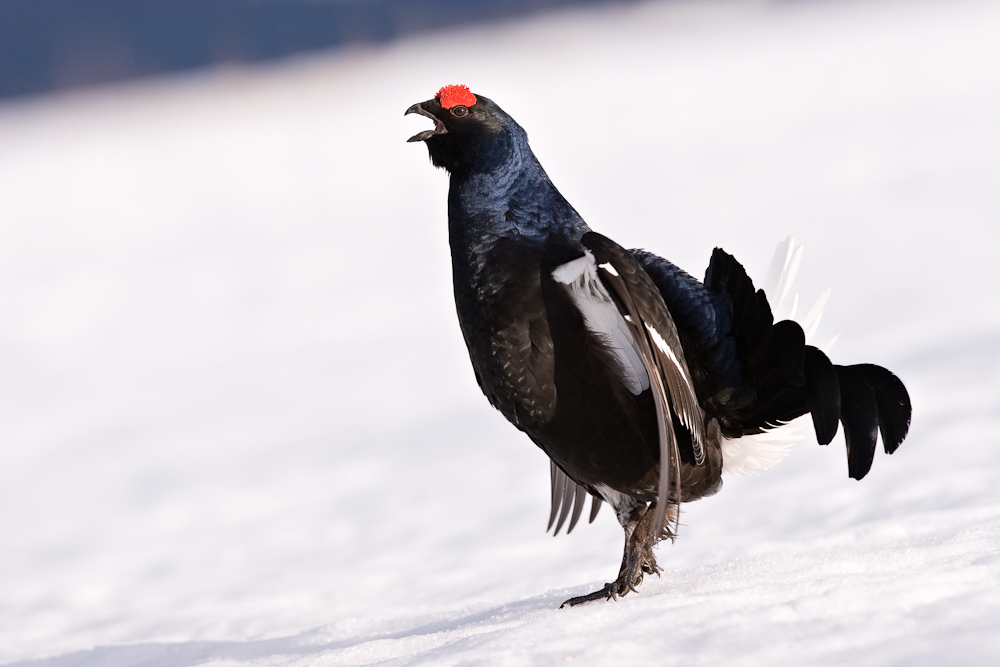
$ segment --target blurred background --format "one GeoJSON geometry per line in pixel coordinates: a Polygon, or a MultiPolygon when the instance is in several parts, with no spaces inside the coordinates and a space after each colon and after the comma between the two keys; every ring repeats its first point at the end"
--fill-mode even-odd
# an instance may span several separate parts
{"type": "Polygon", "coordinates": [[[229,63],[251,63],[352,44],[377,44],[427,30],[507,20],[557,8],[607,4],[626,4],[629,0],[8,0],[0,0],[0,98],[110,82],[229,63]]]}
{"type": "Polygon", "coordinates": [[[999,652],[1000,510],[1000,115],[1000,2],[993,0],[639,0],[632,2],[399,0],[0,0],[0,663],[47,665],[474,664],[633,663],[784,664],[990,664],[999,652]],[[558,603],[608,581],[620,559],[622,534],[610,512],[558,539],[544,533],[550,491],[546,458],[490,407],[476,386],[454,313],[446,219],[447,176],[430,166],[424,146],[405,142],[428,123],[403,111],[458,82],[494,100],[522,124],[553,181],[592,227],[628,247],[646,247],[701,277],[715,245],[733,253],[760,283],[777,243],[792,235],[806,247],[796,287],[804,307],[833,286],[818,340],[841,330],[834,361],[882,363],[906,381],[916,409],[911,436],[891,459],[880,453],[863,483],[848,479],[842,438],[825,448],[806,441],[780,466],[757,477],[727,479],[722,493],[684,508],[680,540],[658,550],[666,573],[623,602],[556,614],[558,603]]]}

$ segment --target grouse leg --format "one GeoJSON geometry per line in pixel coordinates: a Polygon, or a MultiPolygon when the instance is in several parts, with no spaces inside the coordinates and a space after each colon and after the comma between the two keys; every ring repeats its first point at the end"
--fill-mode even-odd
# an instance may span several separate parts
{"type": "MultiPolygon", "coordinates": [[[[561,607],[574,606],[598,600],[615,599],[635,590],[642,581],[645,574],[659,574],[662,570],[657,566],[653,548],[660,539],[671,536],[669,530],[662,526],[655,528],[651,525],[655,515],[655,502],[648,506],[641,504],[630,511],[626,517],[619,517],[626,535],[623,557],[618,577],[615,581],[607,584],[601,589],[589,594],[572,598],[564,602],[561,607]]],[[[667,514],[669,522],[675,506],[670,505],[667,514]]]]}

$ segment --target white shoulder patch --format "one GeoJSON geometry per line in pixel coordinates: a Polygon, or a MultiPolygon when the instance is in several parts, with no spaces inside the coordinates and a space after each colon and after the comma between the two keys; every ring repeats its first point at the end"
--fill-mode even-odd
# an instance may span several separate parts
{"type": "MultiPolygon", "coordinates": [[[[810,438],[813,432],[811,417],[807,414],[760,434],[733,439],[722,439],[723,472],[740,476],[752,475],[775,466],[787,457],[795,444],[810,438]]],[[[819,325],[823,310],[832,292],[832,287],[824,291],[804,316],[796,317],[799,303],[798,293],[790,293],[794,279],[800,265],[803,249],[791,236],[778,245],[771,263],[764,289],[776,321],[788,319],[798,322],[804,330],[807,344],[815,344],[812,339],[819,325]]],[[[839,335],[838,331],[819,348],[827,353],[839,335]]]]}
{"type": "Polygon", "coordinates": [[[581,313],[588,330],[599,336],[616,357],[622,369],[626,385],[632,394],[637,395],[649,387],[649,378],[642,361],[639,350],[626,322],[598,276],[595,258],[587,249],[584,256],[557,267],[552,273],[553,280],[566,286],[574,303],[581,313]]]}

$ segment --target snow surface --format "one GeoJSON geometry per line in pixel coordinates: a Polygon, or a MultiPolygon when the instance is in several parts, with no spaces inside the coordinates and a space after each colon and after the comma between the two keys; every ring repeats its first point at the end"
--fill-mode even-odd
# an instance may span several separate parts
{"type": "Polygon", "coordinates": [[[0,662],[50,667],[151,665],[526,664],[998,664],[1000,653],[1000,99],[1000,2],[983,0],[874,2],[670,2],[572,12],[254,69],[236,69],[6,104],[0,117],[0,662]],[[553,179],[594,228],[628,246],[647,246],[701,276],[713,245],[725,245],[762,281],[775,244],[791,234],[806,245],[798,286],[805,303],[835,285],[818,337],[843,329],[834,360],[886,364],[908,383],[916,411],[911,436],[891,459],[880,452],[863,483],[848,479],[843,444],[803,445],[775,469],[753,478],[730,478],[720,494],[685,507],[679,540],[657,552],[666,572],[623,600],[558,611],[562,599],[592,590],[617,572],[622,535],[609,511],[565,537],[546,536],[549,468],[543,455],[487,405],[475,385],[453,312],[445,221],[446,177],[429,166],[424,147],[404,143],[427,122],[402,112],[444,84],[461,82],[496,100],[522,123],[553,179]]]}

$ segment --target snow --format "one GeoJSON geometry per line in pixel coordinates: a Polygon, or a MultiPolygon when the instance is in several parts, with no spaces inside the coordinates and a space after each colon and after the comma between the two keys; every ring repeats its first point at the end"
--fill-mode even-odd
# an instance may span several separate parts
{"type": "Polygon", "coordinates": [[[993,664],[1000,649],[1000,267],[995,257],[1000,234],[1000,2],[986,1],[742,2],[657,3],[569,12],[251,69],[228,70],[4,104],[0,116],[0,662],[48,667],[145,665],[512,664],[993,664]],[[891,458],[879,453],[865,481],[849,480],[841,438],[826,448],[805,442],[780,466],[755,477],[729,478],[719,495],[686,506],[677,543],[657,550],[664,573],[621,601],[559,611],[560,601],[592,590],[616,574],[622,534],[608,510],[569,536],[546,536],[549,470],[544,456],[488,406],[476,387],[453,312],[445,221],[446,179],[407,138],[427,123],[402,112],[446,84],[462,82],[497,101],[523,124],[551,177],[594,228],[627,246],[645,246],[701,276],[713,246],[724,245],[762,282],[775,244],[793,234],[805,247],[797,288],[806,304],[834,285],[817,340],[841,328],[834,361],[883,363],[906,381],[916,410],[910,437],[891,458]]]}

